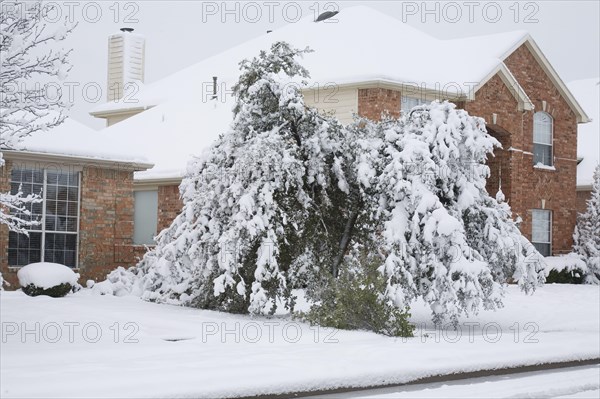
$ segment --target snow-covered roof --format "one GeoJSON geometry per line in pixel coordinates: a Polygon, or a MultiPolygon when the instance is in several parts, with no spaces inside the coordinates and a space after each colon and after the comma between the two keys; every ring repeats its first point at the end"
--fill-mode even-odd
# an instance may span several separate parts
{"type": "Polygon", "coordinates": [[[158,179],[165,180],[180,179],[184,173],[188,162],[194,156],[198,155],[226,131],[233,118],[232,110],[233,102],[231,98],[228,102],[222,102],[218,100],[204,101],[193,100],[191,101],[173,100],[155,107],[103,130],[106,139],[117,143],[124,148],[132,148],[137,152],[145,154],[156,166],[149,170],[135,173],[135,180],[153,180],[158,179]]]}
{"type": "MultiPolygon", "coordinates": [[[[146,110],[104,130],[119,136],[119,140],[132,143],[154,163],[155,167],[149,171],[136,173],[136,179],[174,179],[182,176],[191,154],[198,154],[226,129],[231,119],[232,98],[226,92],[231,90],[239,75],[239,61],[254,57],[262,50],[268,50],[275,41],[285,41],[299,48],[310,47],[314,52],[305,55],[301,62],[310,72],[309,87],[314,89],[329,84],[350,85],[379,82],[388,84],[409,85],[435,91],[444,91],[450,95],[470,97],[476,83],[483,84],[496,73],[509,80],[511,87],[521,88],[502,61],[524,42],[535,44],[525,30],[477,37],[446,40],[435,38],[396,19],[366,6],[355,6],[342,9],[333,21],[314,22],[312,16],[241,44],[153,83],[142,86],[137,94],[126,102],[111,102],[97,106],[91,113],[97,116],[108,113],[127,112],[137,109],[146,110]],[[219,100],[210,100],[214,75],[218,78],[219,100]],[[477,54],[476,59],[466,54],[477,54]]],[[[520,107],[531,110],[533,106],[524,91],[516,90],[520,107]]]]}
{"type": "Polygon", "coordinates": [[[173,99],[194,99],[211,88],[213,76],[217,76],[220,83],[227,81],[228,85],[239,76],[238,64],[242,59],[256,56],[260,50],[267,50],[274,41],[285,41],[299,48],[309,47],[315,51],[305,56],[302,63],[311,73],[311,84],[349,84],[370,81],[381,81],[402,84],[414,84],[435,90],[442,88],[453,94],[466,94],[474,82],[480,82],[502,62],[501,57],[528,34],[524,31],[512,32],[462,39],[444,40],[437,39],[394,18],[366,6],[356,6],[342,9],[335,17],[337,22],[314,22],[311,16],[241,44],[151,84],[146,84],[135,97],[137,103],[122,104],[113,102],[98,105],[91,112],[95,114],[116,110],[151,106],[173,99]],[[465,54],[477,54],[477,58],[469,57],[467,63],[465,54]]]}
{"type": "Polygon", "coordinates": [[[231,88],[239,76],[239,63],[242,59],[254,57],[262,50],[267,50],[275,41],[286,41],[299,48],[309,47],[315,52],[305,55],[302,63],[311,73],[310,85],[333,83],[340,85],[375,81],[414,85],[435,90],[445,87],[451,93],[462,95],[469,91],[473,82],[479,82],[502,64],[501,57],[513,46],[526,36],[526,32],[513,32],[467,39],[439,40],[392,17],[366,6],[356,6],[343,9],[336,17],[336,21],[316,23],[309,17],[258,37],[198,63],[156,82],[142,86],[132,102],[109,102],[95,107],[91,113],[97,115],[109,112],[125,112],[137,109],[147,110],[105,129],[108,136],[118,138],[119,142],[146,155],[156,166],[148,171],[136,173],[136,180],[157,179],[172,179],[182,176],[187,162],[193,154],[198,154],[226,129],[231,120],[232,97],[223,93],[231,88]],[[211,101],[213,75],[218,77],[219,98],[211,101]],[[466,52],[478,54],[477,61],[462,62],[466,52]],[[350,49],[346,43],[353,43],[350,49]]]}
{"type": "Polygon", "coordinates": [[[150,167],[147,157],[138,154],[144,154],[131,147],[122,146],[118,141],[114,141],[102,131],[97,131],[68,117],[63,123],[46,131],[37,131],[23,140],[21,148],[14,152],[26,154],[31,154],[68,157],[92,161],[102,161],[137,164],[136,168],[150,167]]]}
{"type": "Polygon", "coordinates": [[[577,156],[583,159],[577,168],[577,187],[586,187],[591,186],[595,167],[600,161],[600,78],[587,79],[570,82],[568,86],[571,91],[578,101],[582,106],[592,121],[588,123],[578,125],[577,156]]]}

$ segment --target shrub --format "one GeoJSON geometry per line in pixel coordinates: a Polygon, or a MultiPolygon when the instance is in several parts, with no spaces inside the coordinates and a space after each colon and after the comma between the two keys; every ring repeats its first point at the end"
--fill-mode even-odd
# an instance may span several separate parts
{"type": "Polygon", "coordinates": [[[556,270],[551,270],[547,278],[546,279],[546,283],[576,284],[583,284],[585,276],[585,272],[580,269],[567,270],[565,269],[560,271],[556,270]]]}
{"type": "Polygon", "coordinates": [[[34,284],[30,284],[21,288],[26,295],[32,296],[45,295],[56,298],[63,297],[67,295],[73,288],[70,283],[64,283],[48,288],[43,288],[39,287],[34,284]]]}
{"type": "Polygon", "coordinates": [[[17,274],[18,279],[24,293],[30,296],[47,295],[53,297],[63,297],[68,294],[71,290],[79,288],[78,281],[79,275],[70,268],[60,264],[43,262],[28,265],[21,268],[17,274]]]}
{"type": "Polygon", "coordinates": [[[338,279],[330,278],[326,281],[325,285],[317,295],[321,299],[312,305],[309,312],[305,314],[300,314],[301,318],[314,325],[350,330],[358,329],[371,331],[389,336],[412,337],[414,328],[408,321],[410,314],[408,308],[400,309],[384,297],[381,293],[385,290],[386,282],[381,274],[371,262],[365,266],[346,267],[341,271],[338,279]]]}

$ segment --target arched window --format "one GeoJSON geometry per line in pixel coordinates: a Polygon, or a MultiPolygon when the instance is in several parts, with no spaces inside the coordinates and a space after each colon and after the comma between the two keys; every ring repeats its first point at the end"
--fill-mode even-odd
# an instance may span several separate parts
{"type": "Polygon", "coordinates": [[[553,151],[552,147],[553,135],[553,119],[547,112],[537,112],[534,114],[533,133],[534,152],[533,163],[535,166],[539,163],[546,166],[553,166],[553,151]]]}

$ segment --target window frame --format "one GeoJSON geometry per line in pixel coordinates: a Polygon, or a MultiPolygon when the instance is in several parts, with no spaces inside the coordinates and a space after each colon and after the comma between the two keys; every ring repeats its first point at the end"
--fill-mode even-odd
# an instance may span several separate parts
{"type": "Polygon", "coordinates": [[[552,210],[544,209],[532,209],[531,226],[531,242],[535,247],[535,244],[548,245],[549,247],[549,254],[543,256],[552,256],[552,242],[553,238],[552,234],[553,222],[553,214],[552,210]],[[537,212],[541,212],[549,214],[548,222],[549,220],[548,233],[548,242],[534,241],[534,228],[535,230],[534,216],[537,212]]]}
{"type": "Polygon", "coordinates": [[[150,243],[140,243],[136,241],[136,194],[140,192],[155,192],[157,201],[156,202],[156,208],[155,212],[156,220],[156,225],[154,231],[153,238],[157,236],[159,232],[159,220],[158,213],[160,206],[160,202],[159,187],[144,187],[142,188],[135,188],[133,194],[134,203],[134,207],[133,222],[134,220],[132,241],[133,245],[142,245],[151,246],[156,245],[156,242],[150,243]]]}
{"type": "MultiPolygon", "coordinates": [[[[39,228],[26,227],[25,230],[31,233],[41,233],[40,254],[40,262],[45,262],[46,238],[46,234],[63,234],[75,236],[75,262],[73,266],[66,266],[74,269],[79,269],[79,263],[80,233],[81,209],[81,192],[82,172],[81,168],[73,167],[69,167],[66,173],[71,174],[77,174],[77,204],[76,227],[76,231],[60,231],[56,230],[56,225],[54,230],[50,230],[46,228],[47,205],[48,199],[47,200],[48,175],[49,169],[25,164],[15,165],[11,168],[9,185],[16,184],[22,185],[23,181],[13,181],[13,171],[18,170],[43,171],[42,192],[42,211],[39,228]]],[[[11,265],[9,262],[9,268],[20,268],[26,265],[11,265]]],[[[59,167],[56,173],[63,172],[59,167]]],[[[53,168],[50,172],[56,172],[53,168]]],[[[6,257],[10,260],[10,255],[6,257]]],[[[7,252],[11,249],[8,247],[7,252]]],[[[65,187],[73,187],[68,185],[65,187]]],[[[66,217],[70,217],[67,213],[66,217]]],[[[67,197],[67,204],[69,202],[67,197]]]]}
{"type": "Polygon", "coordinates": [[[554,118],[548,113],[544,111],[536,111],[533,116],[532,143],[533,141],[533,165],[536,166],[539,162],[544,166],[550,167],[554,167],[554,118]],[[536,141],[536,115],[544,115],[549,118],[550,126],[550,144],[536,141]],[[546,164],[540,161],[536,162],[536,145],[550,147],[550,153],[549,164],[546,164]]]}
{"type": "Polygon", "coordinates": [[[400,111],[403,113],[407,113],[411,111],[415,106],[418,106],[426,104],[429,102],[426,98],[422,97],[405,95],[401,95],[400,111]],[[409,109],[404,108],[405,101],[406,99],[415,100],[417,101],[417,104],[409,109]]]}

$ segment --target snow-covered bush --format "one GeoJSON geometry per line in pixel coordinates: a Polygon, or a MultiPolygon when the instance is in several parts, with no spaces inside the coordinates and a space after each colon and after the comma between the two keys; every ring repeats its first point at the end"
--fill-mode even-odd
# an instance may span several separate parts
{"type": "Polygon", "coordinates": [[[600,164],[595,167],[591,196],[587,203],[587,209],[585,213],[579,215],[576,228],[574,234],[574,251],[582,257],[588,269],[585,281],[589,283],[600,284],[600,164]]]}
{"type": "Polygon", "coordinates": [[[546,274],[546,283],[559,283],[580,284],[585,281],[585,279],[589,272],[586,263],[582,260],[581,256],[575,253],[570,253],[566,255],[546,257],[544,259],[546,274]]]}
{"type": "Polygon", "coordinates": [[[63,297],[69,293],[77,284],[79,274],[74,272],[71,268],[60,264],[45,262],[40,262],[27,265],[19,269],[17,276],[21,287],[24,293],[30,296],[47,295],[53,297],[63,297]]]}
{"type": "Polygon", "coordinates": [[[406,310],[415,299],[422,298],[431,306],[434,321],[440,323],[447,317],[456,322],[459,314],[500,307],[504,282],[516,280],[524,291],[530,292],[546,278],[540,255],[518,230],[507,204],[486,194],[485,183],[490,170],[484,163],[499,143],[485,131],[485,122],[446,102],[420,106],[398,120],[388,118],[378,123],[359,118],[350,127],[343,127],[334,119],[305,107],[297,81],[309,75],[295,60],[305,51],[295,50],[285,43],[275,43],[269,52],[241,64],[242,75],[235,89],[237,100],[232,126],[209,150],[191,163],[180,187],[184,208],[169,228],[159,234],[156,247],[145,255],[133,275],[144,299],[235,312],[261,313],[267,303],[282,303],[292,312],[295,303],[291,288],[305,288],[315,320],[335,325],[336,321],[323,317],[326,312],[349,316],[348,326],[388,331],[396,316],[401,327],[407,316],[406,310]],[[365,317],[364,307],[347,300],[354,294],[377,307],[378,323],[365,317]],[[348,313],[350,306],[356,306],[356,312],[348,313]]]}

